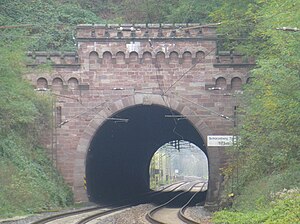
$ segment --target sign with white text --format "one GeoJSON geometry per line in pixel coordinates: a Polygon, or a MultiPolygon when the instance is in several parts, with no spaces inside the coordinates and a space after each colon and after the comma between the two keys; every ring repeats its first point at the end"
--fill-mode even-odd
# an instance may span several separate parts
{"type": "Polygon", "coordinates": [[[234,141],[234,136],[230,135],[210,135],[208,136],[207,137],[207,146],[232,146],[234,141]]]}

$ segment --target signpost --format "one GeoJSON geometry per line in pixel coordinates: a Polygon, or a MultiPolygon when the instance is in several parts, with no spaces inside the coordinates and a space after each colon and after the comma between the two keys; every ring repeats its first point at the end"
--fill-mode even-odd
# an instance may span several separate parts
{"type": "Polygon", "coordinates": [[[207,138],[207,146],[232,146],[234,142],[236,137],[231,135],[208,135],[207,138]]]}

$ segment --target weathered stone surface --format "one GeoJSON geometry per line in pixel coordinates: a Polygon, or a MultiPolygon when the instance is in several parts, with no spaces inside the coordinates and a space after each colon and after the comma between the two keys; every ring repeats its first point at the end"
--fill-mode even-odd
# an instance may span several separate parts
{"type": "MultiPolygon", "coordinates": [[[[112,117],[117,112],[132,106],[141,104],[146,105],[156,104],[170,108],[184,115],[196,115],[190,118],[191,124],[195,127],[206,143],[206,136],[214,134],[231,134],[232,120],[225,120],[219,115],[233,116],[233,107],[236,103],[232,95],[247,82],[249,66],[253,65],[253,59],[245,61],[241,55],[224,53],[216,56],[216,29],[212,26],[201,26],[197,24],[191,24],[187,26],[183,24],[167,25],[152,24],[144,25],[123,24],[121,25],[112,24],[108,25],[78,25],[77,30],[77,36],[78,48],[77,52],[65,53],[30,52],[27,56],[31,58],[30,66],[34,67],[42,63],[51,62],[54,68],[52,74],[46,73],[27,74],[26,76],[37,89],[56,96],[55,107],[61,107],[61,111],[57,120],[61,120],[61,124],[57,123],[54,132],[53,144],[49,143],[50,133],[45,133],[44,141],[46,146],[57,153],[57,166],[67,181],[73,188],[76,201],[88,200],[82,183],[85,172],[85,156],[95,132],[108,117],[112,117]],[[134,36],[131,31],[131,26],[136,30],[134,36]]],[[[223,160],[219,157],[224,156],[224,148],[214,148],[206,147],[210,163],[210,178],[208,198],[209,203],[217,202],[219,187],[222,180],[219,169],[223,166],[223,160]]]]}

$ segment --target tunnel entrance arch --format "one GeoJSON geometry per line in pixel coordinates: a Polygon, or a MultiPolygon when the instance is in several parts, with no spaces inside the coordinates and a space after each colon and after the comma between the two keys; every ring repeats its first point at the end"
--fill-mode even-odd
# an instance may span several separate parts
{"type": "MultiPolygon", "coordinates": [[[[214,164],[218,157],[217,152],[213,152],[214,156],[206,149],[206,136],[212,133],[205,123],[199,118],[193,117],[177,124],[177,128],[173,131],[174,127],[174,119],[164,118],[165,114],[184,115],[194,113],[191,109],[178,100],[164,96],[164,100],[161,95],[137,94],[117,101],[111,104],[96,115],[89,125],[79,142],[77,149],[77,153],[74,172],[75,176],[82,176],[87,175],[88,191],[91,200],[97,200],[104,195],[110,195],[105,191],[115,192],[119,189],[112,189],[116,186],[117,181],[125,181],[123,177],[118,180],[118,178],[113,179],[101,172],[106,169],[107,172],[112,171],[111,176],[118,173],[117,169],[127,177],[135,175],[139,177],[137,183],[126,188],[126,194],[130,194],[137,191],[141,192],[149,189],[149,179],[148,166],[151,160],[151,157],[157,149],[160,146],[168,140],[179,139],[180,133],[185,132],[182,137],[187,140],[202,148],[206,153],[210,163],[214,164]],[[125,125],[129,125],[131,120],[136,116],[139,121],[131,124],[143,126],[144,122],[148,122],[150,126],[153,118],[151,114],[162,117],[155,121],[156,128],[150,130],[131,127],[131,130],[143,130],[141,131],[132,131],[123,135],[126,131],[125,125]],[[141,151],[129,151],[126,156],[127,162],[121,161],[124,147],[134,148],[141,151]],[[101,194],[90,195],[91,194],[101,181],[103,185],[101,194]],[[136,157],[138,161],[128,162],[128,158],[133,156],[143,150],[144,154],[136,157]],[[127,123],[120,123],[109,118],[129,119],[127,123]],[[104,159],[110,162],[104,162],[104,167],[92,165],[104,161],[104,159]],[[114,141],[115,139],[111,137],[113,131],[117,135],[120,141],[114,141]],[[111,153],[101,155],[101,151],[104,148],[113,150],[104,150],[111,153]],[[96,150],[97,146],[102,144],[106,147],[96,150]],[[110,128],[111,125],[120,127],[119,131],[114,128],[110,128]],[[109,177],[107,180],[111,181],[109,185],[104,183],[105,179],[109,177]],[[136,134],[144,136],[143,142],[138,135],[138,137],[134,135],[136,134]],[[144,137],[149,135],[154,136],[150,140],[144,137]],[[161,125],[161,120],[165,120],[167,125],[161,125]],[[100,169],[99,177],[97,177],[97,169],[100,169]],[[99,161],[92,159],[101,157],[99,161]],[[127,170],[115,168],[118,166],[127,170]],[[160,134],[166,136],[161,139],[160,134]],[[108,160],[116,157],[115,155],[121,154],[112,160],[108,160]],[[120,142],[127,143],[122,146],[120,142]],[[134,165],[134,162],[142,166],[134,165]],[[177,134],[175,130],[180,130],[177,134]],[[130,137],[131,141],[126,140],[130,137]],[[138,169],[139,172],[132,170],[138,169]],[[138,189],[134,187],[139,185],[138,189]],[[126,164],[130,166],[126,168],[126,164]],[[96,180],[93,180],[95,176],[96,180]]],[[[209,187],[207,200],[212,201],[216,200],[211,192],[209,187]]],[[[210,181],[209,185],[213,191],[217,188],[215,181],[210,181]]],[[[218,173],[213,166],[209,166],[210,174],[218,173]]],[[[78,182],[77,186],[83,185],[78,182]]]]}
{"type": "Polygon", "coordinates": [[[129,197],[149,191],[149,162],[158,148],[166,142],[185,140],[192,142],[196,145],[203,148],[204,142],[202,138],[194,127],[188,120],[184,119],[179,121],[165,116],[170,115],[180,115],[179,113],[169,108],[154,104],[150,105],[140,105],[142,104],[126,108],[116,113],[102,124],[96,132],[92,140],[87,154],[86,165],[86,171],[87,189],[90,200],[100,202],[108,203],[119,199],[123,197],[129,197]]]}

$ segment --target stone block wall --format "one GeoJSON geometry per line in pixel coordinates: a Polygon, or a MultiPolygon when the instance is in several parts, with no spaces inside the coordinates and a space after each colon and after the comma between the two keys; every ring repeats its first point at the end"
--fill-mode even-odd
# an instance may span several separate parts
{"type": "MultiPolygon", "coordinates": [[[[77,52],[29,52],[28,56],[30,60],[29,66],[34,68],[38,65],[47,63],[53,66],[53,71],[33,72],[27,75],[37,90],[46,92],[55,96],[55,126],[53,142],[57,166],[66,180],[73,188],[76,201],[87,200],[83,184],[83,179],[85,167],[85,156],[90,141],[102,120],[129,106],[140,104],[159,104],[176,110],[187,117],[195,127],[197,127],[204,140],[208,134],[222,135],[231,134],[232,127],[233,109],[236,104],[235,94],[241,93],[242,86],[248,82],[249,78],[248,72],[250,67],[254,65],[253,59],[246,59],[241,55],[230,52],[219,52],[217,48],[216,26],[202,26],[198,24],[147,24],[137,24],[105,25],[78,25],[76,32],[77,52]]],[[[226,162],[226,158],[223,147],[206,148],[209,156],[211,180],[209,196],[211,201],[217,200],[219,187],[221,183],[219,168],[226,162]]]]}

